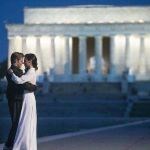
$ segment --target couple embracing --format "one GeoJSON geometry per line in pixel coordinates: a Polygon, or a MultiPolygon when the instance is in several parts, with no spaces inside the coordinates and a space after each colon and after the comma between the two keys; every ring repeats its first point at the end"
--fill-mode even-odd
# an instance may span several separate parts
{"type": "Polygon", "coordinates": [[[36,70],[38,69],[37,64],[37,59],[35,55],[30,53],[31,54],[26,54],[25,56],[21,53],[17,52],[13,52],[11,56],[11,66],[8,70],[6,76],[8,82],[6,95],[8,100],[8,105],[11,118],[12,125],[6,142],[4,146],[3,150],[37,150],[37,120],[36,103],[34,93],[37,87],[36,86],[36,70]],[[21,70],[23,63],[25,67],[25,71],[23,74],[22,68],[21,70]]]}

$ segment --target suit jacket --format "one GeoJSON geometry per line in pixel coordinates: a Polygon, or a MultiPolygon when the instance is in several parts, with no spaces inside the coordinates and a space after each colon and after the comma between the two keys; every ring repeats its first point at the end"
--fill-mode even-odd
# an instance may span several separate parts
{"type": "MultiPolygon", "coordinates": [[[[10,75],[7,71],[6,76],[8,83],[6,93],[6,97],[7,95],[8,100],[18,101],[19,99],[19,101],[23,100],[24,89],[25,90],[27,90],[32,92],[36,91],[37,88],[36,85],[30,84],[32,83],[27,82],[23,84],[16,84],[16,83],[12,81],[11,77],[11,73],[10,75]]],[[[13,70],[14,74],[18,76],[19,77],[21,77],[23,75],[23,71],[15,66],[12,65],[11,68],[13,70]]]]}

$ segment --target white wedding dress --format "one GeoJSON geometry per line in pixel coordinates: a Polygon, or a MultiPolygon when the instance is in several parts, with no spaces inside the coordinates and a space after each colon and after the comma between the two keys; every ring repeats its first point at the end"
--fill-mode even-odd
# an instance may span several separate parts
{"type": "MultiPolygon", "coordinates": [[[[24,96],[22,108],[19,121],[17,130],[14,142],[13,150],[37,150],[37,120],[36,103],[34,93],[32,92],[25,91],[24,94],[24,96]]],[[[13,73],[12,78],[13,81],[18,84],[22,84],[26,82],[29,82],[35,85],[36,83],[36,73],[34,68],[30,68],[25,75],[21,76],[20,78],[18,77],[13,73]]]]}

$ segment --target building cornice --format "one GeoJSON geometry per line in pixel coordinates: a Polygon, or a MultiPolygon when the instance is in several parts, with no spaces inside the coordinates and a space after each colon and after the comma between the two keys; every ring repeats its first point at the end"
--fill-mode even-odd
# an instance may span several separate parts
{"type": "Polygon", "coordinates": [[[146,23],[115,23],[91,24],[23,24],[7,24],[6,27],[8,31],[8,36],[18,36],[16,35],[24,36],[28,36],[32,35],[37,36],[46,35],[55,36],[62,35],[77,36],[82,35],[87,36],[91,35],[92,36],[101,35],[105,35],[124,34],[145,34],[150,33],[150,23],[148,22],[146,23]]]}

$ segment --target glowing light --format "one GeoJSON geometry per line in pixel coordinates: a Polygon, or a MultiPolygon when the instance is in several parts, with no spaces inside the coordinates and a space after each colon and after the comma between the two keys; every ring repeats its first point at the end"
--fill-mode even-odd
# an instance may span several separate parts
{"type": "Polygon", "coordinates": [[[144,20],[141,19],[137,22],[141,23],[144,23],[144,20]]]}
{"type": "Polygon", "coordinates": [[[114,21],[109,21],[109,23],[114,23],[114,21]]]}
{"type": "Polygon", "coordinates": [[[145,56],[146,62],[146,66],[148,70],[146,71],[150,72],[150,58],[149,60],[150,52],[150,35],[146,35],[148,36],[145,36],[145,56]]]}
{"type": "Polygon", "coordinates": [[[93,23],[93,21],[89,21],[86,23],[91,24],[93,23]]]}
{"type": "Polygon", "coordinates": [[[97,22],[99,23],[104,23],[101,21],[101,20],[97,22]]]}
{"type": "Polygon", "coordinates": [[[36,38],[33,36],[28,36],[26,40],[26,53],[34,53],[35,55],[36,51],[36,38]]]}
{"type": "Polygon", "coordinates": [[[39,22],[35,22],[35,24],[42,24],[39,22]]]}
{"type": "Polygon", "coordinates": [[[48,49],[49,47],[50,42],[50,38],[47,36],[42,36],[41,39],[41,47],[45,49],[48,49]]]}
{"type": "Polygon", "coordinates": [[[40,43],[41,45],[41,56],[43,60],[42,63],[43,61],[43,66],[44,72],[48,72],[51,64],[50,61],[51,63],[51,59],[50,55],[51,57],[50,52],[50,38],[47,36],[42,36],[41,39],[40,43]]]}
{"type": "Polygon", "coordinates": [[[22,40],[21,36],[16,36],[14,39],[14,50],[12,51],[22,52],[22,40]]]}

